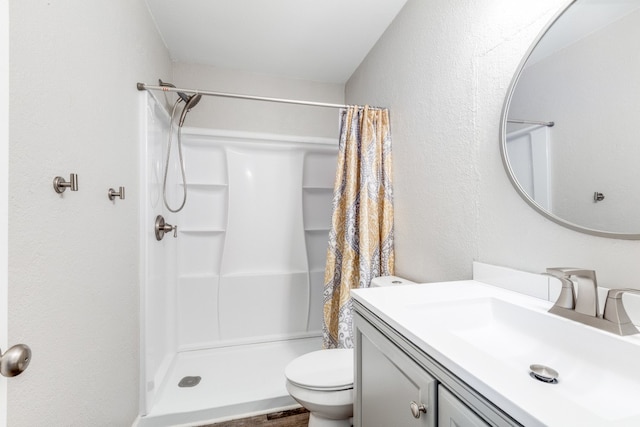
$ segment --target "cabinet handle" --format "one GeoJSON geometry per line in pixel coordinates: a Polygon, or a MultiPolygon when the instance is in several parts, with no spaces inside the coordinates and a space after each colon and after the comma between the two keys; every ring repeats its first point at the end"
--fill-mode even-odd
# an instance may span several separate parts
{"type": "Polygon", "coordinates": [[[414,401],[410,401],[410,406],[411,412],[414,418],[419,419],[421,415],[421,412],[426,414],[427,410],[424,404],[419,404],[414,401]]]}

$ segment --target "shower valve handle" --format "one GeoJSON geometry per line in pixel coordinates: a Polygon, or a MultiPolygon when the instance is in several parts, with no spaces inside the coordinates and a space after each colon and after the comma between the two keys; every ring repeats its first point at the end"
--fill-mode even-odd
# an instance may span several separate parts
{"type": "Polygon", "coordinates": [[[177,230],[178,226],[176,225],[174,226],[170,224],[166,223],[162,215],[157,215],[155,222],[155,236],[158,241],[162,240],[165,234],[173,231],[173,237],[177,239],[177,230]]]}

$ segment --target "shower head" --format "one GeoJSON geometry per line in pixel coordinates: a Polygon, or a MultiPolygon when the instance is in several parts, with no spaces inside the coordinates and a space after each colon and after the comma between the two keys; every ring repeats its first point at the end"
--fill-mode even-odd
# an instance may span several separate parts
{"type": "Polygon", "coordinates": [[[202,96],[201,94],[195,94],[191,96],[185,101],[186,103],[181,114],[179,122],[179,127],[182,127],[187,114],[195,105],[197,105],[200,100],[201,100],[202,96]]]}
{"type": "MultiPolygon", "coordinates": [[[[186,103],[196,95],[189,96],[183,92],[176,92],[180,99],[186,103]]],[[[174,84],[166,82],[163,82],[160,78],[159,81],[159,85],[163,87],[167,87],[176,88],[174,84]]]]}
{"type": "MultiPolygon", "coordinates": [[[[179,121],[179,127],[182,127],[187,114],[202,98],[202,94],[195,94],[190,96],[182,92],[176,92],[180,98],[177,102],[183,101],[185,102],[185,106],[182,111],[179,121]]],[[[172,83],[164,82],[159,78],[159,85],[165,87],[177,88],[172,83]]]]}

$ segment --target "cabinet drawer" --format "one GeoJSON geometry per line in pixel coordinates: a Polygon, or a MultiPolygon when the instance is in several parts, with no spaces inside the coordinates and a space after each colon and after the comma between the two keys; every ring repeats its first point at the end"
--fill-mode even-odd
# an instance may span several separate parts
{"type": "Polygon", "coordinates": [[[452,394],[444,386],[438,385],[438,426],[445,426],[470,427],[489,427],[489,425],[485,422],[474,412],[452,394]]]}

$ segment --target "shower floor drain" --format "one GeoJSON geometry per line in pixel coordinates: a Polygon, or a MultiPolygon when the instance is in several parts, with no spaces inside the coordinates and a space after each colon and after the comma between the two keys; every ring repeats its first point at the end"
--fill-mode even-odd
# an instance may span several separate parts
{"type": "Polygon", "coordinates": [[[178,384],[179,387],[193,387],[198,385],[201,380],[201,376],[187,376],[183,378],[182,378],[178,384]]]}

